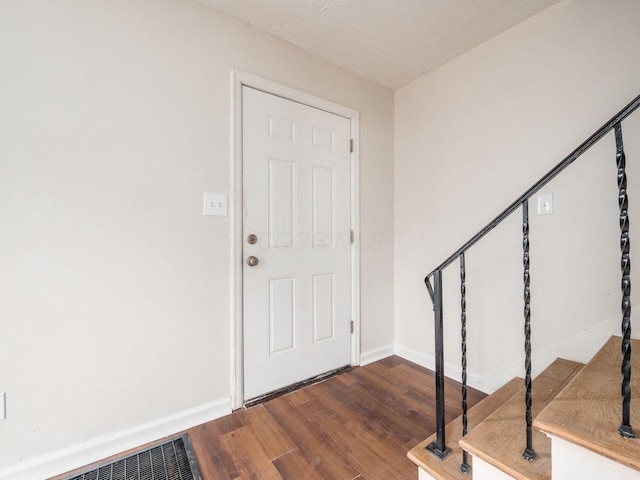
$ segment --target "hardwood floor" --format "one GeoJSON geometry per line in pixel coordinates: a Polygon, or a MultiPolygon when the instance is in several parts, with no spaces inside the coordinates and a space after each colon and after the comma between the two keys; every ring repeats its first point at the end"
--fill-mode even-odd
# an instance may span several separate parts
{"type": "MultiPolygon", "coordinates": [[[[417,468],[407,457],[408,451],[435,432],[434,373],[395,355],[380,361],[339,374],[329,379],[247,409],[238,410],[232,414],[187,430],[204,480],[374,480],[417,479],[417,468]]],[[[447,424],[460,415],[460,384],[446,379],[447,424]]],[[[468,401],[470,408],[486,396],[481,392],[469,388],[468,401]]],[[[66,474],[55,479],[65,478],[66,474]]]]}
{"type": "MultiPolygon", "coordinates": [[[[432,372],[398,357],[393,356],[366,366],[356,368],[319,383],[188,430],[204,480],[223,479],[362,480],[416,479],[417,467],[405,457],[408,451],[435,431],[434,381],[432,372]]],[[[447,423],[460,414],[460,387],[456,382],[447,381],[447,423]]],[[[469,389],[469,404],[473,405],[486,396],[480,392],[469,389]]]]}

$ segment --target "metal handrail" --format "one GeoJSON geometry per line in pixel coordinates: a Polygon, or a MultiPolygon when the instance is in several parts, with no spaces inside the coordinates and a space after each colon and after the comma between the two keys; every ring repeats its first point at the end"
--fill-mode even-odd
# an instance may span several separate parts
{"type": "MultiPolygon", "coordinates": [[[[622,368],[623,379],[622,384],[622,422],[618,430],[621,436],[635,437],[630,421],[630,341],[631,331],[630,276],[627,186],[625,168],[625,157],[622,139],[621,122],[640,107],[640,94],[527,190],[482,229],[425,277],[424,281],[434,308],[435,346],[436,414],[436,440],[424,447],[440,458],[446,457],[452,451],[446,446],[445,435],[444,367],[444,340],[442,290],[442,270],[456,260],[460,261],[461,274],[462,344],[462,381],[463,435],[466,431],[466,315],[464,253],[504,220],[518,208],[522,208],[523,216],[523,242],[525,341],[526,395],[527,444],[523,454],[524,458],[531,461],[537,457],[532,444],[531,365],[530,293],[529,278],[529,236],[528,203],[529,199],[608,133],[615,129],[616,151],[616,161],[618,168],[618,201],[620,210],[622,289],[622,328],[623,332],[622,351],[623,355],[622,368]],[[430,284],[433,277],[434,285],[430,284]]],[[[463,460],[459,470],[467,474],[471,468],[467,461],[466,452],[463,452],[463,460]]]]}
{"type": "Polygon", "coordinates": [[[434,275],[435,271],[442,270],[455,261],[462,253],[466,251],[492,230],[522,205],[523,201],[528,200],[561,172],[578,158],[605,135],[614,129],[615,125],[619,123],[633,112],[640,107],[640,95],[639,95],[586,140],[513,202],[502,212],[492,220],[481,230],[459,248],[437,267],[425,277],[425,281],[434,275]]]}

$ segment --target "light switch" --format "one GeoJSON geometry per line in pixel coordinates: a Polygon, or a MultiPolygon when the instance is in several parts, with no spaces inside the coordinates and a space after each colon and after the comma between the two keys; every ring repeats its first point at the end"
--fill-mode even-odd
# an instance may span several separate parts
{"type": "Polygon", "coordinates": [[[227,216],[227,194],[204,193],[204,215],[227,216]]]}
{"type": "Polygon", "coordinates": [[[542,194],[537,196],[537,211],[538,215],[549,215],[554,213],[553,204],[553,193],[548,193],[546,194],[542,194]]]}

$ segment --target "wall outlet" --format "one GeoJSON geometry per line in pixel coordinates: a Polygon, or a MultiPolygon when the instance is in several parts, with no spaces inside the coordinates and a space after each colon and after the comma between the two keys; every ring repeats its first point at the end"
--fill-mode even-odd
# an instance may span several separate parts
{"type": "Polygon", "coordinates": [[[204,215],[223,216],[227,216],[227,194],[204,193],[204,215]]]}
{"type": "Polygon", "coordinates": [[[7,393],[4,392],[0,393],[0,421],[6,419],[6,394],[7,393]]]}

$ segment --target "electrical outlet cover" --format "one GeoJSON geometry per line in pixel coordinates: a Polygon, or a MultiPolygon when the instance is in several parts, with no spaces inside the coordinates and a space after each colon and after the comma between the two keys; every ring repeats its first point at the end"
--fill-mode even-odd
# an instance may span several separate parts
{"type": "Polygon", "coordinates": [[[537,211],[538,215],[549,215],[554,213],[553,200],[553,193],[548,193],[546,194],[541,194],[537,196],[537,211]]]}
{"type": "Polygon", "coordinates": [[[204,215],[223,216],[227,216],[227,194],[205,193],[204,196],[204,215]]]}

